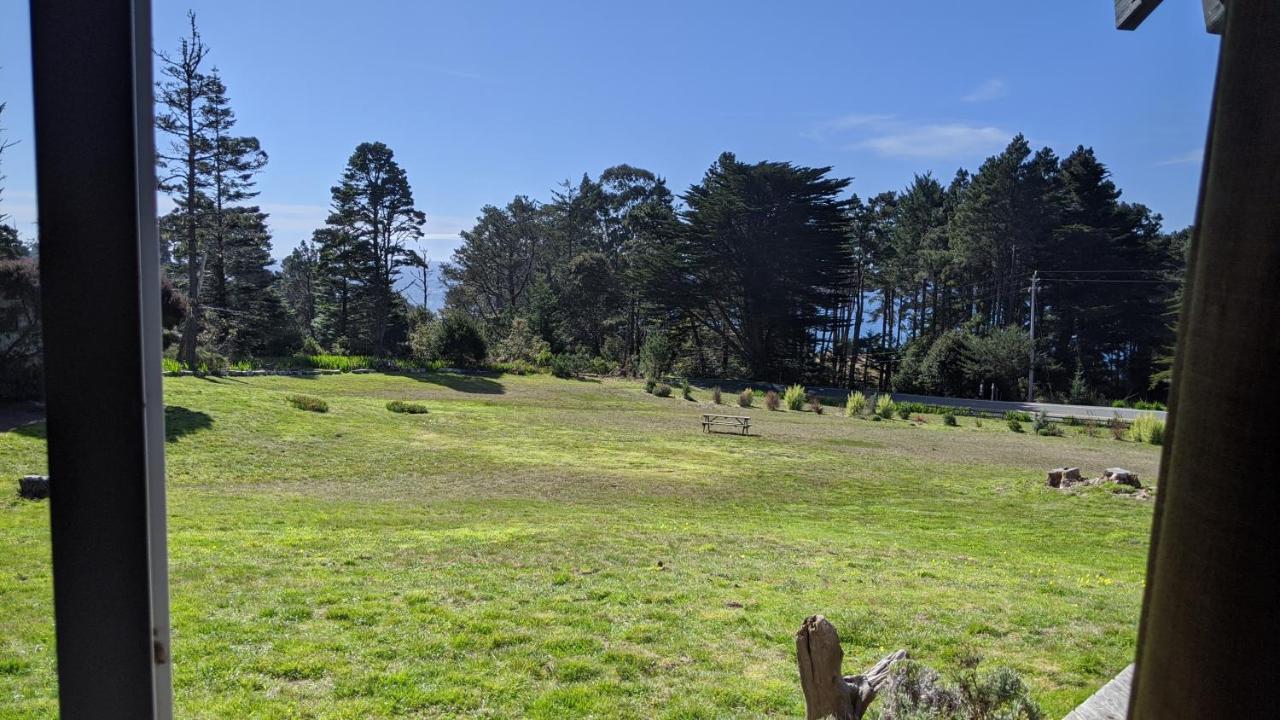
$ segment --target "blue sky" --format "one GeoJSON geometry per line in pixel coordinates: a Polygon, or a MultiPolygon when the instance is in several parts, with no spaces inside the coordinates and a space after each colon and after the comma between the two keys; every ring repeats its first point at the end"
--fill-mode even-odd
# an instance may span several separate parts
{"type": "MultiPolygon", "coordinates": [[[[862,196],[905,186],[915,173],[931,170],[945,181],[961,166],[974,169],[1018,131],[1064,155],[1078,144],[1093,146],[1129,200],[1150,205],[1174,229],[1192,221],[1218,41],[1204,32],[1199,2],[1168,1],[1134,34],[1114,30],[1111,0],[876,2],[489,2],[154,1],[156,48],[172,48],[184,30],[186,10],[195,9],[214,64],[223,72],[242,133],[258,135],[272,160],[260,178],[260,202],[271,215],[278,258],[323,221],[331,187],[356,143],[378,139],[390,145],[409,174],[419,206],[428,214],[428,250],[433,260],[444,260],[484,203],[502,204],[518,193],[546,200],[557,183],[624,162],[653,169],[682,193],[724,149],[746,160],[787,160],[806,165],[831,165],[862,196]]],[[[16,146],[6,153],[4,207],[27,238],[35,236],[26,1],[0,1],[0,98],[10,102],[3,122],[16,146]]]]}

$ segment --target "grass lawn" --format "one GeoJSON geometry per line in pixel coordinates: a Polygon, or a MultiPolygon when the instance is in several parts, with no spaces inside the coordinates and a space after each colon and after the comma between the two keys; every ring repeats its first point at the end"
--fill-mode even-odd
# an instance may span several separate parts
{"type": "MultiPolygon", "coordinates": [[[[703,434],[696,420],[711,407],[707,390],[695,390],[696,402],[647,396],[638,382],[557,380],[547,376],[466,377],[442,374],[423,378],[371,375],[166,380],[174,662],[178,718],[587,717],[662,718],[803,717],[791,635],[807,614],[824,613],[842,633],[848,670],[856,672],[896,647],[944,670],[971,652],[1022,672],[1050,718],[1062,716],[1131,660],[1139,611],[1152,504],[1099,489],[1065,495],[1042,486],[1044,470],[1069,462],[1092,474],[1118,464],[1154,480],[1158,448],[1073,434],[1058,439],[1011,433],[1002,419],[947,427],[934,415],[925,425],[751,409],[756,437],[703,434]],[[294,393],[326,399],[326,414],[296,409],[284,399],[294,393]],[[391,399],[422,403],[427,414],[389,413],[391,399]]],[[[52,718],[56,713],[47,503],[16,500],[16,477],[45,469],[43,427],[35,424],[0,436],[0,639],[0,718],[52,718]]]]}

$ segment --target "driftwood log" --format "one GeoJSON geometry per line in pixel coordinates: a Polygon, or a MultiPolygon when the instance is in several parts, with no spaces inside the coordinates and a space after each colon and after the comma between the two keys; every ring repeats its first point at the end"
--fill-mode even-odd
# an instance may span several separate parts
{"type": "Polygon", "coordinates": [[[806,720],[823,720],[830,717],[836,720],[861,720],[882,685],[887,681],[892,664],[908,657],[906,650],[899,650],[884,657],[865,673],[853,676],[843,676],[841,670],[843,652],[836,629],[824,616],[809,616],[796,634],[797,658],[801,684],[807,707],[806,720]]]}

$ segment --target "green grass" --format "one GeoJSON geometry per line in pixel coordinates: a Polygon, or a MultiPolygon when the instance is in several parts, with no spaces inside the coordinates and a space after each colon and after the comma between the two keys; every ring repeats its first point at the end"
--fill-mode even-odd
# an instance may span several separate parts
{"type": "MultiPolygon", "coordinates": [[[[640,383],[440,374],[406,377],[377,375],[166,379],[174,681],[178,718],[326,718],[449,717],[793,718],[803,716],[791,635],[807,614],[826,613],[842,632],[850,673],[901,646],[927,664],[949,669],[972,651],[1020,671],[1051,718],[1063,715],[1132,659],[1152,505],[1103,491],[1066,494],[1042,488],[1044,470],[1069,460],[1089,472],[1118,464],[1153,479],[1158,457],[1155,446],[1077,435],[1055,438],[1011,434],[1000,423],[871,421],[754,409],[752,437],[702,433],[697,418],[715,406],[653,398],[640,383]],[[283,400],[290,393],[326,399],[329,413],[297,412],[283,400]],[[397,416],[385,410],[389,400],[421,403],[430,414],[397,416]]],[[[46,718],[57,714],[46,504],[13,497],[0,503],[0,718],[46,718]]],[[[34,424],[0,435],[0,478],[45,472],[43,427],[34,424]]]]}

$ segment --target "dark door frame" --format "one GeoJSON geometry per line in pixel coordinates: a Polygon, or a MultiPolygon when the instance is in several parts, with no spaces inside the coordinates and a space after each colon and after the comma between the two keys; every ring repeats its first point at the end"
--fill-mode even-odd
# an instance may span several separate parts
{"type": "Polygon", "coordinates": [[[37,190],[54,595],[60,713],[62,718],[166,720],[172,716],[169,642],[159,270],[155,189],[150,0],[31,0],[37,190]]]}

